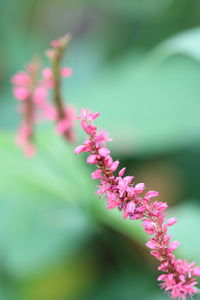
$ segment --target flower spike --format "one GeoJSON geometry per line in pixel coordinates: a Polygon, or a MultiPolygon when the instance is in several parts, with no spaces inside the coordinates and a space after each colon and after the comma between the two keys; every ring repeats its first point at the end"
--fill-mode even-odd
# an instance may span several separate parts
{"type": "Polygon", "coordinates": [[[100,180],[100,185],[97,194],[105,194],[107,201],[107,209],[112,209],[117,207],[122,213],[124,219],[128,218],[132,220],[141,219],[144,230],[147,234],[151,236],[146,246],[151,249],[151,253],[159,262],[158,270],[162,271],[162,274],[158,277],[158,281],[161,281],[160,287],[166,291],[173,299],[180,299],[185,300],[187,296],[192,296],[198,292],[196,286],[197,284],[196,277],[200,276],[200,268],[194,262],[190,263],[185,260],[176,259],[173,253],[180,244],[178,241],[170,241],[171,237],[168,233],[168,226],[173,226],[176,222],[176,218],[169,218],[165,224],[165,219],[167,204],[163,202],[155,201],[151,199],[158,196],[158,191],[148,191],[143,197],[141,194],[145,188],[143,183],[133,184],[133,176],[127,176],[123,177],[125,172],[125,167],[118,172],[118,177],[113,173],[118,169],[119,161],[114,162],[110,155],[110,151],[106,146],[108,139],[105,130],[100,134],[102,131],[98,132],[97,127],[91,123],[99,116],[99,113],[93,113],[83,109],[80,116],[82,129],[89,135],[84,143],[76,148],[74,151],[77,154],[84,152],[90,153],[86,161],[90,164],[96,164],[97,168],[92,174],[92,178],[100,180]]]}

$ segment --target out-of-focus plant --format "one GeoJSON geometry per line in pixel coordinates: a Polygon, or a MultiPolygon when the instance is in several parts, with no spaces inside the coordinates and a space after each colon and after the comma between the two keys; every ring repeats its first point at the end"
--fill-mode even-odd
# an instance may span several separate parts
{"type": "Polygon", "coordinates": [[[20,71],[11,79],[14,86],[13,93],[16,99],[20,101],[20,108],[19,110],[23,116],[23,121],[17,137],[17,142],[19,146],[23,148],[26,156],[31,157],[35,154],[35,148],[33,144],[34,124],[44,118],[56,122],[56,131],[68,141],[72,142],[74,139],[74,132],[75,110],[72,106],[66,107],[66,104],[63,99],[62,92],[62,77],[70,77],[72,73],[71,68],[62,68],[61,64],[63,57],[65,51],[72,36],[68,34],[57,40],[51,42],[53,49],[50,49],[46,52],[51,62],[51,68],[46,68],[41,71],[39,60],[35,60],[27,66],[25,71],[20,71]],[[52,90],[51,92],[53,99],[53,104],[50,104],[48,99],[49,89],[52,90]]]}

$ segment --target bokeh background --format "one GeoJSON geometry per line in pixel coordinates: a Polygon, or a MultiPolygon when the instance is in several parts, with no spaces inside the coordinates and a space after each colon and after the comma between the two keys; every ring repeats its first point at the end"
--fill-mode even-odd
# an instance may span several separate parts
{"type": "MultiPolygon", "coordinates": [[[[65,65],[72,67],[75,74],[64,82],[64,93],[67,100],[79,108],[84,107],[101,113],[98,124],[109,131],[113,138],[111,146],[113,156],[120,159],[122,166],[126,165],[129,174],[136,176],[136,182],[145,182],[148,189],[160,190],[160,200],[170,203],[169,215],[177,217],[179,221],[172,231],[174,238],[181,241],[181,246],[177,252],[178,256],[200,263],[200,186],[199,181],[200,155],[200,0],[100,0],[0,0],[0,151],[0,300],[130,300],[137,299],[160,300],[168,299],[159,288],[156,279],[158,275],[155,262],[144,245],[147,238],[143,232],[139,222],[122,221],[117,211],[106,211],[104,199],[99,200],[95,194],[95,184],[90,177],[91,170],[85,163],[85,155],[76,157],[73,153],[73,146],[69,146],[55,134],[53,127],[49,124],[41,125],[37,131],[38,155],[32,159],[25,159],[20,150],[15,146],[14,135],[21,119],[16,110],[16,103],[13,98],[10,77],[21,68],[37,54],[41,56],[51,40],[71,31],[74,37],[65,59],[65,65]]],[[[78,128],[76,146],[83,139],[78,128]]]]}

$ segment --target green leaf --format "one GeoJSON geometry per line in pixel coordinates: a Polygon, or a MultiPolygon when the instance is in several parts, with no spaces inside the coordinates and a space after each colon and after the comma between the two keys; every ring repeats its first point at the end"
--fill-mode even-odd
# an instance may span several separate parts
{"type": "Polygon", "coordinates": [[[90,216],[90,210],[89,199],[91,196],[91,192],[89,181],[85,174],[81,161],[73,153],[72,148],[68,146],[60,139],[47,134],[43,132],[38,141],[38,155],[32,159],[27,159],[21,154],[21,150],[17,148],[14,144],[13,136],[1,135],[0,140],[0,165],[1,167],[0,178],[0,251],[3,259],[4,267],[16,276],[26,276],[31,274],[40,272],[54,264],[62,261],[65,256],[69,258],[77,253],[94,231],[96,227],[90,216]]]}
{"type": "Polygon", "coordinates": [[[171,56],[174,55],[180,54],[188,56],[198,61],[200,61],[200,28],[195,28],[189,30],[178,33],[161,43],[157,46],[150,52],[149,57],[150,59],[155,60],[156,63],[160,63],[171,56]]]}

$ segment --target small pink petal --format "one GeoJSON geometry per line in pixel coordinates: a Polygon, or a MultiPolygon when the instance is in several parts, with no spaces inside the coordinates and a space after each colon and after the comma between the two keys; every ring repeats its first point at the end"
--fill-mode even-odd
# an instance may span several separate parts
{"type": "Polygon", "coordinates": [[[119,171],[118,176],[121,177],[123,176],[126,170],[126,167],[123,168],[119,171]]]}
{"type": "Polygon", "coordinates": [[[151,249],[156,249],[155,245],[151,242],[153,241],[148,241],[146,244],[147,247],[151,249]]]}
{"type": "Polygon", "coordinates": [[[106,148],[100,148],[99,151],[98,151],[100,155],[105,157],[106,156],[110,154],[110,150],[106,148]]]}
{"type": "Polygon", "coordinates": [[[92,154],[93,155],[89,155],[87,158],[87,163],[91,164],[95,164],[97,162],[96,155],[92,154]]]}
{"type": "Polygon", "coordinates": [[[27,88],[23,87],[15,87],[13,90],[14,97],[19,100],[26,100],[28,98],[29,94],[29,92],[27,88]]]}
{"type": "Polygon", "coordinates": [[[61,74],[63,77],[67,77],[66,78],[71,76],[72,74],[73,73],[71,68],[70,68],[64,67],[66,68],[62,68],[61,70],[61,74]]]}
{"type": "Polygon", "coordinates": [[[86,151],[86,146],[84,145],[80,145],[76,147],[74,151],[74,153],[78,154],[86,151]]]}
{"type": "Polygon", "coordinates": [[[200,276],[200,267],[195,267],[193,270],[193,275],[196,276],[200,276]]]}
{"type": "Polygon", "coordinates": [[[178,241],[173,241],[170,246],[169,248],[170,252],[172,252],[176,250],[180,244],[180,242],[178,241]]]}
{"type": "Polygon", "coordinates": [[[175,224],[177,221],[177,219],[175,218],[169,218],[166,224],[168,225],[166,226],[171,226],[175,224]]]}

